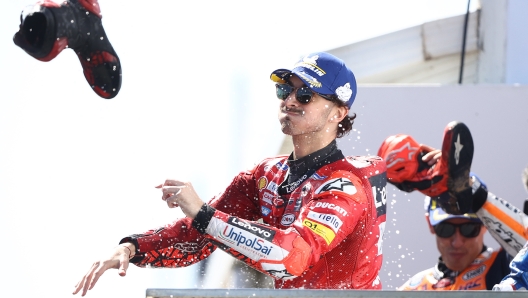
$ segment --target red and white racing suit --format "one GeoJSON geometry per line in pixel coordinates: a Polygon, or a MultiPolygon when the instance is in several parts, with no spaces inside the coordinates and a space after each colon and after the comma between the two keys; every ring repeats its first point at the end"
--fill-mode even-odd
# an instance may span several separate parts
{"type": "Polygon", "coordinates": [[[160,228],[124,238],[121,242],[133,242],[136,246],[136,255],[130,261],[138,266],[171,267],[183,267],[197,262],[207,257],[218,247],[252,267],[275,278],[275,288],[338,289],[382,289],[378,273],[382,264],[382,242],[386,216],[386,185],[385,162],[379,157],[344,157],[338,149],[338,157],[294,183],[286,184],[289,168],[286,155],[266,159],[252,169],[237,175],[224,192],[204,205],[194,220],[184,218],[160,228]],[[282,187],[288,193],[282,194],[278,189],[282,187]]]}

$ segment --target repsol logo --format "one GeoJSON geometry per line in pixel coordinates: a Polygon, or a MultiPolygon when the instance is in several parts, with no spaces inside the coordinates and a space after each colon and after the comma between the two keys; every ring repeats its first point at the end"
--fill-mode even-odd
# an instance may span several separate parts
{"type": "Polygon", "coordinates": [[[242,221],[239,219],[235,217],[230,217],[228,221],[229,224],[236,226],[241,229],[249,232],[255,235],[270,241],[274,238],[275,233],[273,230],[246,222],[242,221]]]}

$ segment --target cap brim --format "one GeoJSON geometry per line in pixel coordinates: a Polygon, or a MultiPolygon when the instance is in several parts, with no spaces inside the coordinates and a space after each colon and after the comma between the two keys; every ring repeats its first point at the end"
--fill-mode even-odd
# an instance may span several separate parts
{"type": "Polygon", "coordinates": [[[277,83],[287,83],[288,78],[291,74],[295,74],[298,78],[302,80],[304,84],[314,91],[321,94],[333,94],[333,92],[327,88],[323,86],[319,87],[318,86],[314,86],[313,82],[317,80],[308,74],[302,71],[302,68],[294,68],[293,70],[283,69],[278,69],[272,72],[270,76],[271,80],[277,83]]]}
{"type": "Polygon", "coordinates": [[[285,69],[276,69],[278,70],[273,71],[270,76],[270,79],[274,82],[283,84],[287,82],[287,78],[292,72],[291,70],[285,69]]]}
{"type": "Polygon", "coordinates": [[[432,226],[434,226],[446,220],[458,218],[462,218],[481,223],[482,222],[475,213],[468,213],[461,215],[455,215],[449,214],[444,211],[439,207],[429,211],[429,222],[430,222],[432,226]]]}

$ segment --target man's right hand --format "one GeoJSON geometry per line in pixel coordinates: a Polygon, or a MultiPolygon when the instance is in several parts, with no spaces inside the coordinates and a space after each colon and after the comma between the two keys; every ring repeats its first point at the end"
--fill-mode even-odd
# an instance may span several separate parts
{"type": "Polygon", "coordinates": [[[128,243],[124,243],[115,248],[112,255],[108,258],[99,260],[94,263],[89,270],[82,278],[77,284],[73,292],[74,295],[78,293],[82,288],[82,292],[81,296],[85,296],[88,290],[91,290],[95,285],[99,278],[106,270],[111,269],[118,269],[118,274],[121,276],[125,276],[129,265],[129,259],[134,256],[135,248],[134,244],[128,243]]]}

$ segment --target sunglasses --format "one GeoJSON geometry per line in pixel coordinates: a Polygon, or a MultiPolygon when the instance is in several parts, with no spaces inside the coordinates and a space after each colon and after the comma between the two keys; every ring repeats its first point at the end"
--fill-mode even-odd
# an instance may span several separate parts
{"type": "Polygon", "coordinates": [[[468,222],[460,224],[455,224],[447,222],[442,222],[434,226],[435,234],[442,238],[448,238],[455,234],[456,228],[459,228],[460,234],[467,238],[473,238],[479,235],[481,228],[482,224],[474,222],[468,222]]]}
{"type": "MultiPolygon", "coordinates": [[[[302,104],[308,104],[311,100],[314,94],[315,93],[324,98],[333,102],[334,98],[330,95],[325,95],[317,93],[312,90],[306,86],[298,88],[295,94],[297,100],[302,104]]],[[[296,88],[288,84],[276,84],[276,94],[278,99],[285,100],[296,88]]]]}

